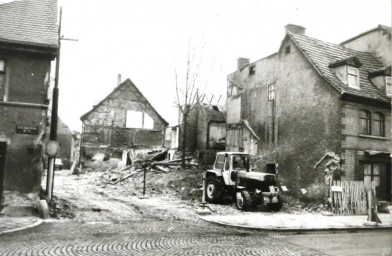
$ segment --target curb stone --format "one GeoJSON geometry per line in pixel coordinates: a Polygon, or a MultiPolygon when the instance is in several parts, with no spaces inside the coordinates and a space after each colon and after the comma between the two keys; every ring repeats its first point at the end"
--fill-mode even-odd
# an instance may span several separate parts
{"type": "Polygon", "coordinates": [[[338,227],[316,228],[290,228],[280,227],[272,228],[274,227],[267,228],[257,227],[253,227],[241,225],[232,224],[218,221],[214,221],[203,218],[203,216],[199,216],[199,218],[207,222],[219,225],[239,228],[252,230],[267,231],[275,231],[290,232],[311,231],[343,231],[364,230],[392,230],[392,225],[384,226],[366,226],[360,227],[356,226],[348,227],[338,227]]]}
{"type": "Polygon", "coordinates": [[[21,231],[32,228],[38,226],[44,222],[44,221],[40,219],[36,219],[32,224],[25,226],[16,228],[3,231],[0,231],[0,235],[14,232],[21,231]]]}

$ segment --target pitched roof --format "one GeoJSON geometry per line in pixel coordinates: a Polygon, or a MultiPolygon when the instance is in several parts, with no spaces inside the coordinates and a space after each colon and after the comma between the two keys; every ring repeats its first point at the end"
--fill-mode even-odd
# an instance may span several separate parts
{"type": "Polygon", "coordinates": [[[114,90],[101,101],[96,105],[89,111],[83,115],[82,115],[80,119],[81,121],[85,120],[88,116],[89,114],[93,112],[115,93],[125,87],[136,89],[137,93],[138,93],[143,97],[146,102],[151,108],[162,122],[168,125],[168,123],[155,109],[148,100],[144,96],[132,81],[128,78],[114,89],[114,90]]]}
{"type": "Polygon", "coordinates": [[[9,1],[5,3],[0,3],[0,41],[14,43],[19,43],[33,45],[37,46],[54,47],[54,48],[58,47],[58,37],[57,14],[57,0],[17,0],[15,1],[9,1]]]}
{"type": "Polygon", "coordinates": [[[339,44],[343,45],[358,38],[370,33],[377,30],[382,30],[387,33],[392,34],[392,28],[388,26],[382,25],[378,25],[377,27],[370,30],[364,32],[351,38],[346,40],[339,44]]]}
{"type": "Polygon", "coordinates": [[[322,77],[327,81],[335,88],[343,94],[349,94],[382,101],[390,102],[390,99],[385,92],[377,88],[368,78],[369,72],[383,68],[383,64],[375,57],[371,53],[358,51],[343,47],[343,46],[325,42],[302,35],[292,34],[294,33],[288,33],[288,35],[300,49],[306,57],[322,77]],[[360,89],[355,89],[347,86],[337,77],[333,69],[329,67],[330,64],[340,60],[347,59],[351,57],[356,57],[362,65],[358,68],[360,75],[360,89]]]}

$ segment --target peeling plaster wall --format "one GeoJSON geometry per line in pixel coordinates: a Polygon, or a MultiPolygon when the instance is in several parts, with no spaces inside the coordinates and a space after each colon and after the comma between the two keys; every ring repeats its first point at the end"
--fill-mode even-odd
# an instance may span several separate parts
{"type": "Polygon", "coordinates": [[[391,35],[385,31],[381,30],[378,30],[371,32],[353,40],[349,42],[343,44],[345,47],[360,51],[365,51],[374,53],[375,56],[381,59],[385,66],[392,65],[392,55],[390,54],[392,51],[391,39],[391,35]]]}
{"type": "Polygon", "coordinates": [[[45,82],[45,78],[49,72],[51,59],[49,56],[22,52],[0,51],[1,58],[5,60],[6,70],[6,77],[9,88],[8,102],[42,104],[42,107],[37,107],[27,106],[23,107],[6,105],[0,101],[0,139],[9,140],[6,156],[6,166],[4,184],[6,190],[18,191],[22,193],[39,192],[43,167],[43,142],[45,131],[47,113],[45,105],[47,101],[46,97],[48,88],[45,82]],[[16,126],[20,126],[33,127],[37,129],[37,134],[21,134],[16,132],[16,126]]]}
{"type": "MultiPolygon", "coordinates": [[[[323,80],[292,41],[288,38],[281,44],[282,51],[250,64],[250,66],[255,65],[255,74],[249,77],[249,66],[228,77],[232,80],[234,75],[240,78],[245,90],[241,96],[241,119],[247,119],[254,130],[261,140],[258,146],[258,155],[263,156],[264,164],[273,163],[278,164],[278,184],[287,186],[292,194],[300,195],[299,188],[307,188],[309,192],[306,197],[318,198],[324,196],[317,193],[313,186],[324,186],[324,182],[313,168],[314,164],[328,151],[339,152],[340,148],[340,108],[339,93],[323,80]],[[274,85],[276,98],[274,102],[268,100],[268,87],[270,83],[274,85]],[[290,45],[290,53],[286,54],[284,49],[290,45]]],[[[227,106],[228,116],[232,115],[229,111],[234,108],[227,106]]],[[[228,97],[229,105],[232,98],[228,97]]]]}

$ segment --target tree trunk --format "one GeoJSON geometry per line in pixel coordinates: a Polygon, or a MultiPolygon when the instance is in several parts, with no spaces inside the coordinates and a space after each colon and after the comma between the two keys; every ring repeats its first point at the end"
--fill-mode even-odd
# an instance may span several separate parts
{"type": "Polygon", "coordinates": [[[187,116],[184,112],[183,117],[183,124],[182,145],[181,165],[181,168],[185,169],[185,161],[186,155],[185,157],[186,147],[186,140],[187,122],[187,116]]]}

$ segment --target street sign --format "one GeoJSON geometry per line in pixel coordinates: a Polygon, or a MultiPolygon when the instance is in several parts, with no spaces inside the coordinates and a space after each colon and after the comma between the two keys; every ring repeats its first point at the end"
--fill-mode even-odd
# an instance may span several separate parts
{"type": "Polygon", "coordinates": [[[59,143],[56,141],[51,141],[53,140],[46,142],[46,154],[50,157],[55,157],[58,152],[59,148],[59,143]]]}
{"type": "Polygon", "coordinates": [[[15,130],[16,130],[17,135],[18,134],[22,134],[37,135],[38,133],[38,126],[21,126],[17,125],[15,130]]]}

